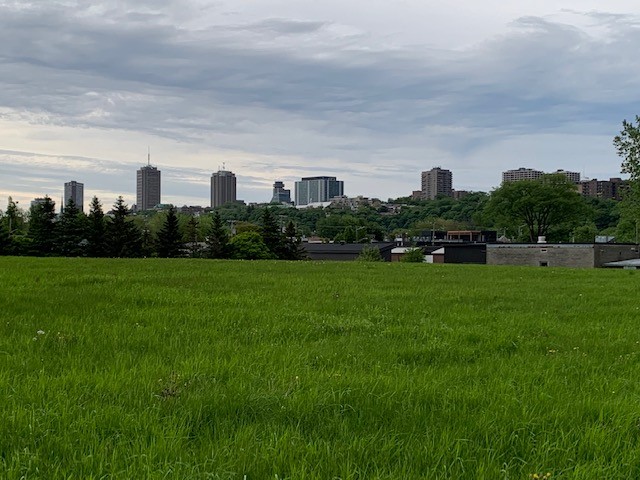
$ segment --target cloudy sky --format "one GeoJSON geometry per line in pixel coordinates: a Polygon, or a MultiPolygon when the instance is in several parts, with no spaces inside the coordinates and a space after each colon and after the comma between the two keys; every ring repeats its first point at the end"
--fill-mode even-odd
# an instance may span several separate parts
{"type": "Polygon", "coordinates": [[[638,45],[640,41],[640,5],[637,1],[545,0],[448,0],[65,0],[0,0],[0,210],[10,194],[26,208],[30,199],[47,194],[58,201],[65,181],[76,180],[85,183],[85,201],[95,194],[108,206],[120,194],[130,203],[135,203],[135,170],[145,163],[149,146],[152,162],[162,170],[163,203],[208,206],[210,174],[224,164],[238,176],[238,196],[247,201],[269,201],[274,180],[283,180],[289,188],[301,176],[334,175],[345,181],[345,194],[384,198],[403,196],[420,187],[420,172],[438,166],[452,170],[455,189],[489,191],[500,183],[501,171],[522,166],[549,171],[561,169],[579,171],[590,179],[619,176],[620,162],[611,144],[623,121],[640,113],[638,45]]]}

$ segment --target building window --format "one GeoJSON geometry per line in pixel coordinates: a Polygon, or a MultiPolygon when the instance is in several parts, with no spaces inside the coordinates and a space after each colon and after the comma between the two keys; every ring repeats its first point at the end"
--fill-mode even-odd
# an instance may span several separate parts
{"type": "Polygon", "coordinates": [[[548,266],[548,262],[546,261],[539,261],[539,266],[542,267],[546,267],[548,266]]]}

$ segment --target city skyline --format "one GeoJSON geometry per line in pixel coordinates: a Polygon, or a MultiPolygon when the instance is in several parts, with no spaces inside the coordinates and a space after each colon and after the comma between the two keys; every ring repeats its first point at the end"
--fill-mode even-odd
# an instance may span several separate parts
{"type": "Polygon", "coordinates": [[[511,4],[490,0],[481,5],[467,0],[439,4],[410,0],[399,5],[352,0],[347,8],[336,2],[242,2],[198,0],[113,3],[98,1],[0,2],[0,132],[0,209],[10,194],[22,202],[46,194],[59,200],[60,183],[78,177],[86,184],[85,201],[95,195],[108,205],[121,193],[130,205],[136,202],[126,179],[149,144],[154,150],[155,163],[163,172],[163,203],[204,204],[208,195],[208,176],[224,161],[238,174],[238,197],[252,203],[269,197],[274,178],[291,185],[300,177],[330,174],[345,180],[350,195],[398,197],[420,188],[414,174],[439,164],[455,172],[455,189],[489,191],[500,184],[499,173],[521,165],[548,172],[560,166],[591,178],[620,177],[620,162],[611,143],[625,119],[633,119],[637,102],[634,39],[640,37],[640,4],[626,0],[605,6],[592,0],[544,0],[511,4]]]}

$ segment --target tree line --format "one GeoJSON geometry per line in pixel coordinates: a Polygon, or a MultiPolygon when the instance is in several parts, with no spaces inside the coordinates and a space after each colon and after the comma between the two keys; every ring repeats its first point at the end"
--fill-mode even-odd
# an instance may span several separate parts
{"type": "Polygon", "coordinates": [[[161,257],[165,258],[190,257],[248,259],[280,259],[295,260],[304,258],[304,251],[300,245],[300,238],[292,221],[282,230],[269,207],[261,209],[260,221],[232,236],[230,231],[224,224],[218,211],[202,219],[191,216],[181,224],[176,208],[172,206],[155,219],[156,228],[152,228],[145,216],[134,216],[122,197],[118,197],[111,211],[105,214],[101,203],[97,197],[93,198],[87,216],[70,199],[58,215],[55,211],[55,204],[48,196],[42,202],[32,205],[26,217],[10,197],[7,208],[0,218],[0,255],[116,257],[124,258],[147,257],[161,257]]]}
{"type": "Polygon", "coordinates": [[[94,196],[87,216],[70,200],[57,216],[54,202],[46,196],[42,203],[34,204],[26,215],[9,197],[6,211],[0,213],[0,255],[123,257],[197,257],[251,259],[299,259],[305,257],[299,241],[302,236],[318,236],[324,240],[349,243],[389,240],[395,237],[415,238],[436,230],[497,230],[500,236],[516,242],[536,241],[540,235],[552,242],[593,242],[596,235],[614,236],[618,242],[638,242],[640,235],[640,116],[635,116],[635,122],[623,121],[623,128],[613,141],[618,155],[622,157],[622,172],[630,174],[621,201],[581,196],[571,182],[561,175],[546,175],[539,179],[505,183],[490,193],[473,192],[460,199],[445,197],[429,200],[401,198],[384,203],[378,200],[354,209],[342,206],[301,209],[278,205],[260,207],[233,203],[218,207],[212,214],[198,216],[178,214],[174,206],[163,212],[146,212],[134,216],[120,196],[106,215],[99,200],[94,196]]]}

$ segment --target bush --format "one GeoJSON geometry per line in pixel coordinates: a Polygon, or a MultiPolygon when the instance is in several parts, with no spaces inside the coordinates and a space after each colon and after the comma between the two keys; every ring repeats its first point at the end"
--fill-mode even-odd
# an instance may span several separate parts
{"type": "Polygon", "coordinates": [[[406,251],[406,253],[402,256],[401,261],[411,263],[423,263],[425,259],[424,258],[424,254],[421,248],[413,248],[406,251]]]}
{"type": "Polygon", "coordinates": [[[376,246],[366,245],[361,251],[357,259],[358,261],[369,262],[378,262],[383,260],[381,256],[380,251],[376,246]]]}

